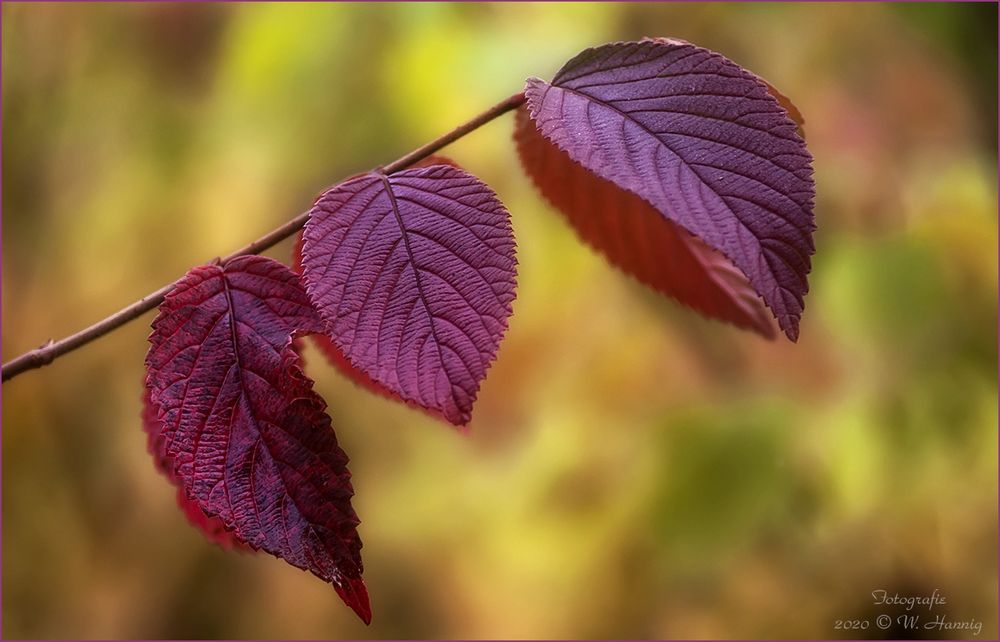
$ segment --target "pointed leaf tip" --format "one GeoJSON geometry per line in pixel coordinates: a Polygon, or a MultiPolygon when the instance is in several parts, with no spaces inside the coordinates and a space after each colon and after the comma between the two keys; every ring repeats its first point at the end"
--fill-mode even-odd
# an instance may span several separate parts
{"type": "Polygon", "coordinates": [[[344,603],[350,607],[366,625],[370,625],[372,617],[372,612],[366,585],[361,577],[355,578],[344,578],[343,584],[334,583],[334,588],[344,603]]]}

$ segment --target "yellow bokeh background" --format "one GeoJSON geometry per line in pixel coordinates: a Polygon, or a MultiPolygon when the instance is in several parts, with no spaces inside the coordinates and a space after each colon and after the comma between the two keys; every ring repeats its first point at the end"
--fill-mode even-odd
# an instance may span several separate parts
{"type": "MultiPolygon", "coordinates": [[[[308,207],[317,193],[338,179],[394,159],[520,89],[527,75],[548,78],[578,50],[609,41],[671,35],[717,50],[771,81],[800,107],[815,160],[817,247],[799,343],[770,342],[700,317],[647,291],[602,262],[537,194],[518,166],[507,115],[448,148],[446,153],[494,188],[511,211],[518,244],[518,294],[509,330],[478,398],[469,435],[357,388],[309,349],[305,359],[351,461],[374,621],[365,628],[324,583],[271,557],[223,552],[186,524],[169,485],[152,467],[138,418],[149,315],[53,364],[3,384],[3,637],[524,638],[529,637],[906,637],[906,630],[836,631],[835,620],[876,617],[871,591],[946,595],[948,619],[982,622],[981,638],[997,636],[997,14],[995,5],[768,4],[40,5],[3,3],[3,359],[69,334],[182,275],[189,267],[230,252],[308,207]]],[[[932,637],[970,637],[971,631],[920,631],[932,637]]],[[[285,241],[268,254],[287,262],[292,247],[285,241]]]]}

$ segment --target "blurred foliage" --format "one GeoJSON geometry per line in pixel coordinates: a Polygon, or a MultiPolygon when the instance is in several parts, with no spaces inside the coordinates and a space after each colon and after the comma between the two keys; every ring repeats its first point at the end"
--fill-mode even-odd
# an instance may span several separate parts
{"type": "MultiPolygon", "coordinates": [[[[169,486],[151,466],[138,419],[148,317],[3,388],[3,636],[21,637],[829,637],[836,619],[873,615],[870,591],[943,592],[949,617],[985,621],[982,638],[997,636],[997,308],[996,5],[779,4],[43,5],[3,3],[3,359],[93,322],[214,256],[227,253],[305,208],[320,190],[348,174],[391,160],[517,90],[529,74],[547,77],[579,49],[617,39],[674,35],[717,50],[766,77],[799,104],[816,161],[818,246],[800,343],[769,343],[680,309],[621,276],[581,245],[520,174],[506,117],[454,144],[447,153],[493,186],[510,208],[519,245],[519,292],[510,329],[481,393],[469,436],[353,387],[309,349],[305,357],[352,462],[374,621],[364,629],[325,584],[270,557],[223,553],[186,525],[169,486]]],[[[286,242],[270,254],[288,261],[286,242]]]]}

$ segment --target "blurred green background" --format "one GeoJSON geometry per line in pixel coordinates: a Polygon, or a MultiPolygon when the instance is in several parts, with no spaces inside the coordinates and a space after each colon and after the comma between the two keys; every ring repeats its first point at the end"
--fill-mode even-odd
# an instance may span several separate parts
{"type": "MultiPolygon", "coordinates": [[[[995,5],[458,4],[376,5],[3,5],[3,359],[75,331],[183,274],[189,267],[233,250],[309,206],[317,192],[345,176],[391,160],[518,90],[529,74],[548,78],[580,49],[613,40],[672,35],[715,49],[768,79],[800,106],[815,159],[817,248],[800,343],[767,342],[691,313],[635,285],[582,245],[523,177],[514,152],[509,114],[452,146],[446,153],[490,184],[511,210],[518,243],[519,285],[513,321],[479,397],[469,436],[354,387],[310,349],[305,357],[352,463],[374,622],[366,629],[322,582],[273,558],[222,552],[186,524],[167,482],[154,471],[138,418],[149,315],[46,368],[3,384],[3,637],[753,637],[908,636],[906,631],[835,631],[834,620],[875,616],[870,591],[946,595],[949,619],[983,621],[982,638],[997,636],[997,14],[995,5]]],[[[970,631],[927,631],[925,637],[969,637],[970,631]]],[[[269,254],[288,261],[289,241],[269,254]]]]}

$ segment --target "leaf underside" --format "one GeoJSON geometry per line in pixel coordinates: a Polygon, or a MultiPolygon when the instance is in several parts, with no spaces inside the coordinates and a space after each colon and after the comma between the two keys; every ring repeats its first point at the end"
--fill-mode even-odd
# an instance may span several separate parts
{"type": "Polygon", "coordinates": [[[641,198],[660,214],[733,262],[775,315],[782,330],[791,340],[797,340],[814,245],[812,160],[794,122],[764,81],[718,54],[681,41],[659,39],[607,45],[582,52],[561,69],[550,84],[537,78],[528,79],[525,92],[529,116],[545,139],[593,174],[641,198]]]}
{"type": "Polygon", "coordinates": [[[441,415],[454,425],[467,425],[479,386],[496,354],[510,314],[515,284],[514,242],[507,211],[488,187],[474,177],[453,166],[441,164],[384,175],[373,173],[351,179],[322,194],[313,207],[303,235],[302,271],[309,297],[326,323],[326,333],[351,365],[390,393],[441,415]]]}
{"type": "Polygon", "coordinates": [[[207,515],[216,517],[250,547],[264,550],[333,584],[340,597],[367,623],[372,616],[362,574],[358,520],[350,501],[353,494],[345,453],[338,446],[324,403],[301,370],[299,358],[290,345],[296,332],[322,332],[322,324],[312,308],[297,275],[276,261],[249,255],[235,259],[223,267],[211,265],[194,268],[168,294],[153,324],[146,364],[149,399],[161,429],[155,453],[170,463],[186,494],[207,515]]]}

